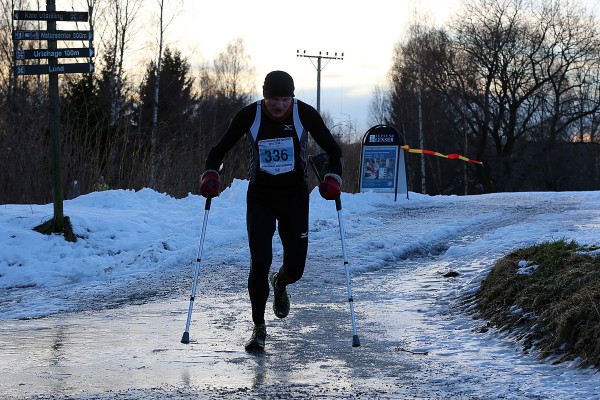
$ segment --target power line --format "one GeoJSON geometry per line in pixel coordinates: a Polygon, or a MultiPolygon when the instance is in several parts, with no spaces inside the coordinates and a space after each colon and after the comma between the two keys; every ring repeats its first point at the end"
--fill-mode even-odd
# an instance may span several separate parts
{"type": "Polygon", "coordinates": [[[320,114],[320,93],[321,77],[322,63],[322,59],[331,60],[343,60],[344,54],[345,53],[341,53],[338,57],[338,53],[336,51],[333,55],[329,55],[329,52],[325,52],[324,56],[320,50],[318,55],[310,55],[306,54],[306,49],[301,54],[299,49],[297,52],[297,57],[316,58],[317,60],[317,110],[320,114]]]}

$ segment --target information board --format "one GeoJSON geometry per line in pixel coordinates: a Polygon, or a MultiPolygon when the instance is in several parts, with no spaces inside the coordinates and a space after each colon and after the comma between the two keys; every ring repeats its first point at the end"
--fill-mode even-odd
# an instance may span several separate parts
{"type": "Polygon", "coordinates": [[[401,148],[404,143],[403,139],[393,126],[385,125],[378,125],[369,129],[363,138],[362,147],[360,177],[360,192],[371,191],[389,193],[395,193],[396,197],[399,192],[408,196],[407,182],[406,177],[406,167],[404,153],[401,148]]]}

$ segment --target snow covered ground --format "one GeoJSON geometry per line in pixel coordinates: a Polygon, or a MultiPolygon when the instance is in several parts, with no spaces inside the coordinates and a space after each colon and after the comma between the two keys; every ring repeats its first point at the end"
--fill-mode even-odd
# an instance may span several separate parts
{"type": "MultiPolygon", "coordinates": [[[[343,194],[342,201],[359,336],[363,346],[350,348],[352,334],[335,203],[323,201],[315,190],[311,195],[309,258],[305,278],[291,288],[292,314],[283,321],[270,320],[266,355],[258,359],[241,351],[250,329],[250,316],[245,284],[248,265],[245,224],[246,181],[236,181],[211,204],[191,333],[192,345],[178,344],[184,325],[204,210],[204,199],[193,195],[180,200],[146,189],[138,191],[113,190],[88,194],[63,204],[79,239],[77,243],[65,242],[61,237],[40,235],[31,229],[52,217],[53,205],[0,205],[0,377],[0,396],[50,398],[217,398],[221,395],[238,398],[286,397],[307,398],[407,398],[515,399],[600,398],[600,375],[594,369],[580,370],[571,365],[554,365],[522,350],[506,336],[496,331],[479,332],[484,323],[472,313],[472,296],[496,259],[514,249],[547,240],[574,239],[583,244],[600,244],[600,192],[512,193],[475,196],[426,196],[410,193],[409,200],[379,193],[343,194]],[[56,350],[56,334],[60,331],[62,357],[48,359],[42,348],[56,350]],[[125,328],[131,337],[143,338],[135,350],[122,344],[125,328]],[[116,368],[107,360],[124,356],[116,368]],[[443,277],[449,270],[460,273],[454,278],[443,277]],[[180,363],[181,358],[192,357],[194,363],[180,363]],[[124,373],[132,376],[129,380],[118,378],[124,373]],[[280,375],[287,368],[295,373],[280,375]]],[[[282,258],[278,239],[274,240],[275,266],[282,258]]]]}

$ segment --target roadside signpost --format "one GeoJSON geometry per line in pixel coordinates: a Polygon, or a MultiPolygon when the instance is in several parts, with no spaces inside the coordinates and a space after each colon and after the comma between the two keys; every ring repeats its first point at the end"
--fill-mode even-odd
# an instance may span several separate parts
{"type": "Polygon", "coordinates": [[[15,44],[13,71],[15,77],[27,75],[48,75],[49,87],[50,121],[50,130],[52,137],[53,165],[53,191],[54,207],[53,232],[64,232],[63,197],[64,199],[62,176],[60,118],[58,75],[74,73],[92,73],[95,65],[90,61],[95,54],[91,44],[93,37],[92,31],[62,30],[57,30],[56,22],[88,22],[89,12],[67,11],[56,11],[55,0],[46,0],[46,10],[13,10],[13,20],[24,21],[46,21],[47,30],[13,30],[13,37],[15,44]],[[17,48],[17,42],[24,40],[42,40],[47,41],[47,49],[29,49],[25,50],[17,48]],[[57,41],[76,41],[74,40],[90,41],[90,48],[57,48],[57,41]],[[86,58],[90,60],[86,63],[58,63],[60,58],[86,58]],[[26,60],[38,60],[36,64],[18,64],[26,60]],[[46,64],[40,64],[40,60],[47,60],[46,64]]]}
{"type": "Polygon", "coordinates": [[[88,22],[88,12],[60,11],[52,11],[48,10],[44,11],[14,10],[13,15],[13,20],[35,20],[58,21],[81,22],[88,22]]]}
{"type": "Polygon", "coordinates": [[[52,31],[34,30],[15,30],[13,33],[13,40],[53,40],[76,41],[74,40],[90,41],[93,39],[93,35],[91,31],[56,30],[52,31]]]}
{"type": "MultiPolygon", "coordinates": [[[[94,56],[94,50],[90,48],[67,48],[63,49],[58,49],[54,50],[44,49],[19,50],[15,50],[14,55],[15,60],[34,59],[66,58],[80,58],[82,57],[89,58],[94,56]]],[[[93,72],[91,71],[73,71],[73,73],[86,72],[93,72]]]]}
{"type": "Polygon", "coordinates": [[[398,192],[405,194],[408,199],[408,193],[404,153],[400,148],[404,144],[404,140],[394,127],[387,125],[378,125],[369,129],[363,137],[360,173],[360,192],[365,192],[371,190],[375,192],[394,193],[396,201],[398,192]]]}
{"type": "Polygon", "coordinates": [[[43,74],[50,75],[74,73],[90,73],[94,71],[94,63],[69,63],[67,64],[54,64],[24,65],[15,67],[15,75],[19,76],[24,75],[41,75],[43,74]]]}

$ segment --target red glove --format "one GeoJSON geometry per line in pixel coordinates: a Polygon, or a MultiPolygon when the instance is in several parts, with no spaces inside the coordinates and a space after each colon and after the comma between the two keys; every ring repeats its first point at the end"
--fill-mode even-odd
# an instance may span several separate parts
{"type": "Polygon", "coordinates": [[[219,196],[219,187],[220,185],[218,172],[213,170],[208,170],[203,173],[201,178],[200,191],[201,195],[207,198],[211,198],[219,196]]]}
{"type": "Polygon", "coordinates": [[[340,186],[341,184],[341,179],[338,175],[334,174],[326,174],[323,181],[319,185],[319,192],[324,199],[329,200],[335,200],[340,198],[341,192],[340,186]]]}

